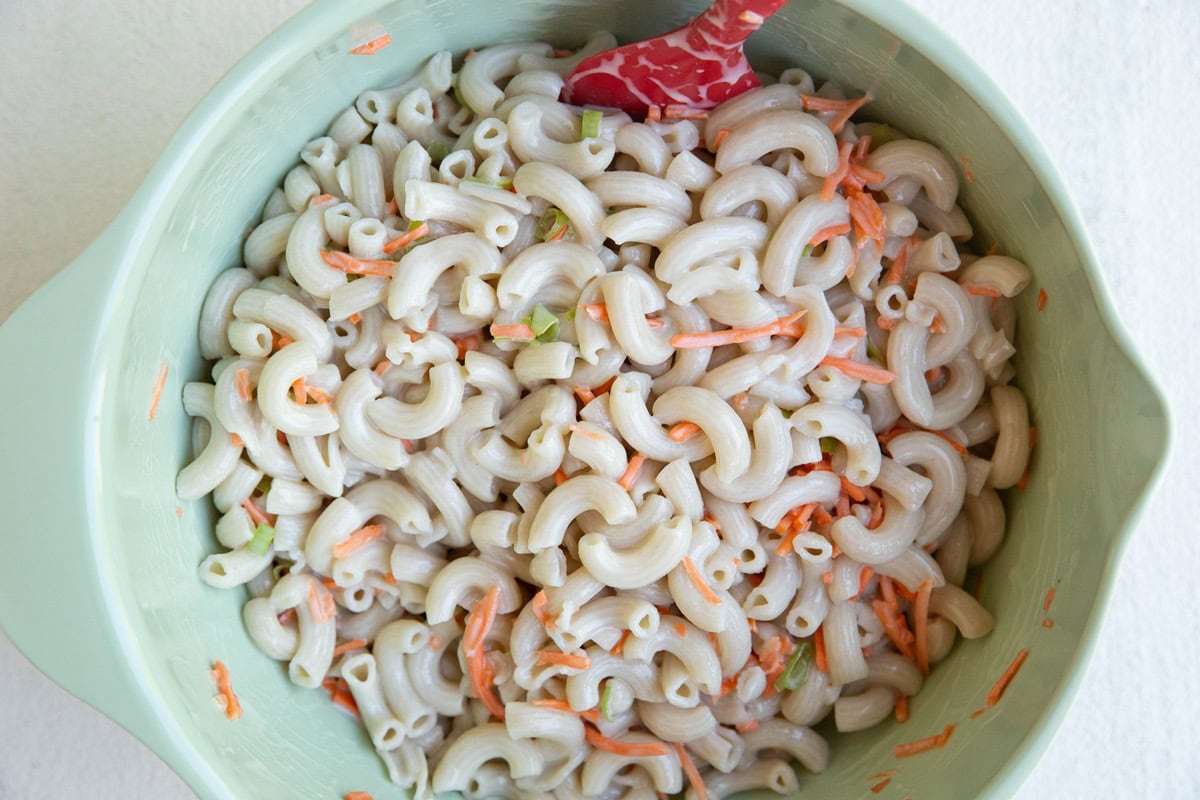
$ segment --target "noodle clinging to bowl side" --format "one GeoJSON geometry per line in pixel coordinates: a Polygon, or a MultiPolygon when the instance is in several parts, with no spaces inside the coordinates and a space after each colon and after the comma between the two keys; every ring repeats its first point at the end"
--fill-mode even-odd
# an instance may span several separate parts
{"type": "MultiPolygon", "coordinates": [[[[1001,544],[1006,519],[997,491],[1020,482],[1029,453],[1025,397],[1013,385],[1014,297],[1031,281],[1027,267],[1006,256],[971,256],[953,163],[933,146],[852,116],[864,104],[796,69],[705,114],[668,106],[643,121],[558,103],[563,78],[581,57],[526,42],[480,49],[455,74],[448,52],[435,55],[407,82],[363,95],[303,151],[245,243],[244,266],[220,274],[203,308],[199,339],[214,380],[184,387],[197,455],[177,479],[181,498],[213,494],[221,553],[206,558],[199,573],[213,587],[249,587],[243,618],[251,639],[302,687],[326,687],[356,710],[393,780],[420,795],[458,789],[472,796],[646,797],[685,790],[718,798],[754,785],[794,792],[799,767],[823,770],[829,748],[812,726],[831,714],[838,731],[862,730],[900,713],[957,638],[988,634],[993,618],[961,585],[1001,544]]],[[[597,36],[581,53],[609,47],[612,37],[597,36]]]]}

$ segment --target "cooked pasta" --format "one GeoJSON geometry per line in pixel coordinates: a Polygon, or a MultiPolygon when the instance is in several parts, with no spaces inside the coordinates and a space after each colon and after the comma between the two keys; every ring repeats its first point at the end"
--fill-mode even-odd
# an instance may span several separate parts
{"type": "Polygon", "coordinates": [[[839,731],[879,725],[956,641],[988,634],[993,616],[960,586],[1004,541],[1005,513],[998,494],[1025,475],[1032,439],[1026,397],[1012,383],[1013,299],[1033,276],[1018,260],[970,255],[954,162],[931,144],[837,115],[862,105],[797,69],[694,119],[633,120],[625,113],[578,109],[556,99],[573,64],[613,42],[605,33],[571,56],[540,43],[502,44],[475,52],[456,73],[446,52],[394,87],[366,92],[303,150],[243,246],[243,264],[216,278],[198,323],[201,355],[217,360],[210,381],[185,385],[183,407],[194,418],[193,459],[177,476],[180,498],[214,497],[218,551],[199,565],[200,578],[215,588],[249,587],[242,619],[253,642],[300,686],[348,692],[390,778],[422,799],[453,789],[472,797],[649,798],[664,792],[720,798],[755,786],[793,794],[799,769],[823,770],[830,748],[813,726],[831,715],[839,731]]]}

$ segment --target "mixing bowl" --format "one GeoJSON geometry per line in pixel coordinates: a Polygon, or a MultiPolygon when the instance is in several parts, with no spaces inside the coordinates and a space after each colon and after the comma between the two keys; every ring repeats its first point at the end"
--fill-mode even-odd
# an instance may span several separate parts
{"type": "MultiPolygon", "coordinates": [[[[601,28],[629,41],[671,28],[698,10],[702,3],[635,0],[324,0],[289,21],[238,65],[189,117],[129,205],[90,249],[20,308],[0,331],[0,358],[11,381],[0,429],[6,452],[0,491],[7,518],[6,555],[0,562],[0,623],[39,669],[143,739],[204,798],[334,798],[358,788],[381,798],[397,796],[358,725],[335,710],[323,693],[297,689],[278,665],[255,650],[240,623],[241,593],[211,590],[196,578],[196,565],[215,547],[209,503],[176,500],[173,478],[188,456],[189,424],[179,401],[181,385],[206,373],[196,343],[196,319],[206,290],[216,273],[238,262],[244,234],[300,149],[363,89],[393,83],[433,52],[530,37],[572,46],[601,28]],[[228,663],[246,713],[229,723],[215,702],[209,666],[218,657],[228,663]],[[370,58],[347,53],[374,24],[391,33],[393,44],[370,58]],[[150,394],[161,363],[169,370],[156,420],[149,420],[150,394]]],[[[1017,112],[953,44],[898,0],[793,0],[753,38],[748,51],[757,67],[771,72],[794,65],[876,95],[870,112],[969,161],[976,178],[962,187],[982,249],[993,244],[1030,265],[1052,302],[1038,313],[1032,291],[1020,298],[1017,369],[1039,432],[1028,490],[1009,494],[1009,538],[986,572],[983,600],[999,621],[991,636],[959,645],[930,678],[907,723],[834,738],[831,769],[802,779],[804,788],[824,798],[862,797],[879,770],[899,769],[883,797],[1007,797],[1043,751],[1080,680],[1134,515],[1165,458],[1169,437],[1164,405],[1115,319],[1079,219],[1054,170],[1017,112]],[[998,707],[974,720],[990,686],[1022,647],[1030,656],[998,707]],[[945,748],[898,762],[891,746],[940,731],[950,721],[959,727],[945,748]],[[1049,587],[1057,586],[1053,628],[1042,627],[1042,601],[1049,587]]]]}

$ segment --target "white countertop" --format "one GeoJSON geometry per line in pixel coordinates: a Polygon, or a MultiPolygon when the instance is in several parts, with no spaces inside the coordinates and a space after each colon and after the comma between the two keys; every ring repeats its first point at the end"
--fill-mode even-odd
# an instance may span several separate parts
{"type": "MultiPolygon", "coordinates": [[[[1200,336],[1200,315],[1195,306],[1197,214],[1191,205],[1200,119],[1200,2],[1178,0],[908,0],[962,44],[1013,99],[1054,156],[1086,220],[1122,318],[1163,381],[1177,417],[1174,457],[1160,491],[1152,500],[1121,568],[1114,601],[1081,692],[1052,745],[1017,797],[1022,798],[1197,798],[1200,794],[1196,749],[1200,742],[1200,616],[1194,575],[1200,560],[1200,417],[1186,402],[1200,396],[1196,354],[1200,336]]],[[[281,21],[305,4],[302,0],[109,0],[100,3],[44,0],[36,3],[7,3],[0,12],[0,168],[4,189],[0,196],[0,319],[93,240],[132,194],[179,122],[223,72],[281,21]]],[[[0,798],[170,800],[194,797],[184,784],[142,744],[36,672],[0,635],[0,798]]]]}

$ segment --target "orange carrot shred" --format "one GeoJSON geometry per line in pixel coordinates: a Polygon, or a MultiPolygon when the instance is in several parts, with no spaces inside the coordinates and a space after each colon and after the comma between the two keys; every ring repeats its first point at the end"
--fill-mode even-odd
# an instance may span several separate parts
{"type": "Polygon", "coordinates": [[[355,55],[373,55],[391,44],[391,35],[384,32],[384,34],[352,49],[348,52],[355,55]]]}
{"type": "Polygon", "coordinates": [[[491,588],[476,604],[468,616],[461,642],[466,657],[467,669],[474,694],[484,705],[492,715],[503,721],[505,717],[504,707],[493,691],[494,671],[487,660],[484,651],[484,641],[494,622],[498,608],[500,588],[497,584],[491,588]]]}
{"type": "Polygon", "coordinates": [[[946,329],[946,325],[939,315],[935,315],[930,325],[930,329],[931,333],[943,333],[946,329]]]}
{"type": "Polygon", "coordinates": [[[823,626],[818,626],[813,635],[814,653],[814,663],[818,670],[824,673],[828,673],[828,668],[827,655],[823,630],[823,626]]]}
{"type": "Polygon", "coordinates": [[[358,639],[349,640],[336,647],[333,652],[335,656],[356,649],[364,648],[368,642],[364,639],[358,638],[358,639]]]}
{"type": "Polygon", "coordinates": [[[624,489],[628,491],[636,479],[645,460],[645,456],[637,452],[634,456],[629,459],[627,468],[617,482],[624,489]]]}
{"type": "Polygon", "coordinates": [[[975,284],[964,284],[960,286],[968,295],[996,298],[1003,296],[1001,291],[991,287],[975,284]]]}
{"type": "Polygon", "coordinates": [[[159,366],[155,382],[152,389],[151,401],[149,409],[149,419],[152,421],[156,418],[157,410],[165,385],[168,372],[168,367],[164,361],[159,366]]]}
{"type": "Polygon", "coordinates": [[[677,442],[685,441],[700,431],[699,426],[692,422],[688,421],[683,421],[670,428],[668,432],[668,437],[677,442]]]}
{"type": "Polygon", "coordinates": [[[671,744],[679,759],[684,773],[687,777],[690,785],[698,800],[707,800],[708,796],[702,777],[691,758],[686,752],[682,744],[675,742],[671,744]]]}
{"type": "Polygon", "coordinates": [[[908,757],[945,746],[953,732],[955,728],[955,724],[949,724],[942,733],[929,736],[911,742],[895,745],[893,749],[895,757],[900,758],[908,757]]]}
{"type": "Polygon", "coordinates": [[[333,619],[336,614],[336,608],[334,600],[331,594],[315,580],[310,580],[307,600],[310,614],[314,621],[323,623],[333,619]]]}
{"type": "Polygon", "coordinates": [[[588,387],[582,386],[574,386],[573,390],[577,397],[586,405],[590,403],[595,399],[595,395],[588,387]]]}
{"type": "Polygon", "coordinates": [[[609,651],[611,655],[620,656],[627,641],[631,634],[631,630],[625,630],[618,641],[609,651]]]}
{"type": "Polygon", "coordinates": [[[858,600],[862,595],[874,574],[874,570],[868,566],[863,566],[860,571],[859,580],[859,586],[857,594],[850,598],[850,600],[858,600]]]}
{"type": "Polygon", "coordinates": [[[735,724],[735,730],[741,733],[750,732],[757,729],[760,724],[758,719],[752,719],[745,722],[735,724]]]}
{"type": "Polygon", "coordinates": [[[842,224],[830,226],[819,230],[809,241],[810,246],[815,247],[836,237],[836,236],[848,234],[851,228],[850,223],[842,223],[842,224]]]}
{"type": "Polygon", "coordinates": [[[1046,628],[1051,628],[1055,625],[1052,620],[1048,618],[1042,619],[1042,626],[1046,628]]]}
{"type": "MultiPolygon", "coordinates": [[[[832,201],[838,186],[849,174],[850,166],[850,158],[854,145],[849,142],[843,142],[839,145],[838,156],[838,166],[824,180],[820,194],[820,198],[824,202],[832,201]]],[[[850,227],[847,223],[847,232],[850,227]]]]}
{"type": "Polygon", "coordinates": [[[913,624],[914,634],[916,639],[915,646],[916,659],[918,667],[924,675],[929,675],[929,658],[928,621],[930,597],[932,589],[932,578],[926,578],[919,586],[913,608],[914,619],[913,624]]]}
{"type": "Polygon", "coordinates": [[[536,335],[530,326],[524,324],[496,325],[492,324],[489,329],[490,335],[494,338],[505,338],[517,340],[530,341],[536,338],[536,335]]]}
{"type": "Polygon", "coordinates": [[[178,518],[182,518],[183,514],[183,510],[182,507],[176,506],[175,509],[175,513],[178,518]]]}
{"type": "Polygon", "coordinates": [[[1048,612],[1055,598],[1056,592],[1056,588],[1052,587],[1046,593],[1042,608],[1044,613],[1048,612]]]}
{"type": "Polygon", "coordinates": [[[896,721],[901,724],[908,721],[909,717],[909,705],[908,698],[905,694],[897,693],[895,700],[895,704],[894,708],[896,721]]]}
{"type": "Polygon", "coordinates": [[[599,750],[629,757],[651,757],[667,755],[670,751],[667,745],[661,742],[626,742],[607,737],[590,727],[585,727],[585,739],[593,747],[599,750]]]}
{"type": "Polygon", "coordinates": [[[307,386],[302,376],[292,383],[292,390],[296,404],[304,405],[307,401],[307,386]]]}
{"type": "Polygon", "coordinates": [[[679,349],[714,347],[745,342],[777,335],[786,330],[793,323],[805,314],[804,310],[760,326],[746,328],[730,328],[725,330],[696,333],[684,333],[673,336],[669,341],[672,346],[679,349]]]}
{"type": "Polygon", "coordinates": [[[675,632],[681,637],[686,637],[687,633],[687,629],[685,624],[681,622],[677,622],[674,626],[675,632]]]}
{"type": "Polygon", "coordinates": [[[372,795],[364,791],[353,791],[348,793],[344,796],[344,800],[373,800],[372,795]]]}
{"type": "Polygon", "coordinates": [[[258,507],[253,501],[248,498],[242,502],[242,507],[250,518],[256,524],[262,524],[273,525],[273,517],[267,514],[258,507]]]}
{"type": "Polygon", "coordinates": [[[970,166],[970,159],[965,155],[961,156],[961,160],[964,166],[965,176],[969,182],[974,182],[975,176],[970,166]]]}
{"type": "Polygon", "coordinates": [[[801,95],[803,106],[806,111],[827,112],[837,112],[835,117],[828,122],[828,126],[834,134],[840,133],[845,124],[855,112],[873,98],[868,92],[860,98],[841,100],[808,95],[801,95]]]}
{"type": "Polygon", "coordinates": [[[888,777],[893,777],[899,772],[894,769],[889,769],[877,773],[869,777],[871,780],[875,780],[888,777]]]}
{"type": "Polygon", "coordinates": [[[245,443],[241,436],[236,433],[230,433],[230,440],[231,444],[235,447],[243,447],[245,443]]]}
{"type": "Polygon", "coordinates": [[[990,708],[998,703],[1008,686],[1022,666],[1028,655],[1028,649],[1022,648],[1000,678],[993,686],[987,696],[986,706],[990,708]]]}
{"type": "Polygon", "coordinates": [[[383,260],[361,259],[339,251],[321,251],[322,260],[329,266],[350,275],[366,275],[384,277],[392,277],[395,266],[395,262],[383,260]]]}
{"type": "Polygon", "coordinates": [[[718,595],[708,586],[699,570],[693,561],[689,556],[684,556],[681,562],[687,575],[707,602],[712,604],[719,605],[721,601],[718,595]]]}
{"type": "Polygon", "coordinates": [[[543,650],[538,653],[537,661],[538,665],[555,665],[562,666],[573,669],[585,670],[589,668],[591,664],[590,658],[586,655],[562,653],[560,652],[543,650]]]}
{"type": "Polygon", "coordinates": [[[887,778],[882,781],[874,786],[870,787],[870,792],[877,794],[881,793],[891,782],[891,778],[887,778]]]}
{"type": "Polygon", "coordinates": [[[373,369],[374,375],[381,377],[391,368],[392,364],[389,360],[385,359],[377,364],[373,369]]]}
{"type": "Polygon", "coordinates": [[[408,246],[419,239],[429,234],[430,229],[427,223],[423,222],[415,228],[395,238],[384,243],[382,250],[386,254],[391,254],[408,246]]]}
{"type": "Polygon", "coordinates": [[[889,384],[896,379],[896,374],[892,372],[879,367],[850,359],[831,356],[826,356],[821,360],[820,365],[835,368],[849,376],[869,383],[882,384],[889,384]]]}
{"type": "Polygon", "coordinates": [[[593,303],[589,304],[580,305],[579,308],[585,311],[590,318],[598,322],[609,324],[610,320],[607,311],[606,303],[593,303]]]}
{"type": "Polygon", "coordinates": [[[362,319],[361,314],[355,312],[347,318],[350,323],[355,324],[359,324],[362,319]]]}
{"type": "Polygon", "coordinates": [[[714,140],[713,146],[714,150],[719,148],[730,133],[730,129],[722,128],[718,132],[714,140]]]}
{"type": "Polygon", "coordinates": [[[335,544],[332,549],[332,553],[335,558],[344,558],[370,542],[380,539],[384,536],[384,529],[382,525],[375,524],[365,526],[351,533],[346,539],[335,544]]]}
{"type": "Polygon", "coordinates": [[[648,121],[657,122],[661,120],[662,114],[660,107],[653,105],[648,106],[646,118],[648,121]]]}
{"type": "Polygon", "coordinates": [[[1048,299],[1048,295],[1043,287],[1038,293],[1036,306],[1038,311],[1042,311],[1045,307],[1048,299]]]}
{"type": "Polygon", "coordinates": [[[227,719],[236,720],[242,716],[242,709],[237,695],[232,688],[228,669],[222,661],[218,660],[213,663],[211,672],[213,679],[217,684],[218,698],[224,708],[227,719]]]}

